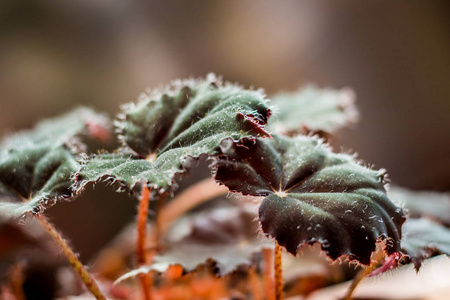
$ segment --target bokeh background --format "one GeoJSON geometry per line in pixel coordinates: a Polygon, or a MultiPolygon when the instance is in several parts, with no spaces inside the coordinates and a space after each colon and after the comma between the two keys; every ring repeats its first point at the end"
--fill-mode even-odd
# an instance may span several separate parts
{"type": "MultiPolygon", "coordinates": [[[[387,169],[392,182],[412,189],[450,190],[450,1],[360,1],[356,0],[260,1],[160,1],[89,0],[69,1],[45,0],[0,0],[0,135],[14,130],[31,127],[37,120],[59,114],[79,105],[87,105],[114,116],[122,103],[133,101],[148,87],[155,87],[177,78],[205,76],[208,72],[222,74],[225,79],[263,88],[270,94],[280,90],[295,90],[300,84],[314,83],[324,87],[351,87],[356,91],[361,120],[356,126],[342,131],[332,142],[336,150],[354,151],[369,164],[387,169]]],[[[133,220],[136,202],[126,195],[113,193],[111,189],[100,186],[76,201],[55,206],[47,212],[81,254],[82,260],[88,260],[126,223],[133,220]]]]}

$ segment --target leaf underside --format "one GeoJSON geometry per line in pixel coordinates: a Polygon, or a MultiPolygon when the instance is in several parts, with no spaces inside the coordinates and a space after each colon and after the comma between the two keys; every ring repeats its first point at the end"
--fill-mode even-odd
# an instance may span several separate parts
{"type": "Polygon", "coordinates": [[[259,91],[245,90],[240,87],[222,82],[214,76],[209,76],[206,80],[189,80],[176,82],[167,91],[143,97],[139,103],[127,106],[116,124],[124,148],[113,154],[102,154],[89,158],[77,174],[78,186],[82,187],[91,182],[98,182],[101,178],[120,182],[125,189],[132,190],[137,185],[144,181],[149,187],[157,189],[161,192],[171,191],[175,188],[174,179],[175,175],[184,172],[190,159],[197,159],[202,155],[215,155],[219,153],[219,143],[228,137],[238,140],[244,137],[269,136],[263,128],[270,114],[264,95],[259,91]]]}
{"type": "Polygon", "coordinates": [[[405,220],[401,208],[395,206],[386,196],[383,180],[384,171],[375,171],[364,167],[354,161],[353,157],[343,154],[335,154],[318,140],[312,137],[300,136],[293,138],[286,138],[275,136],[271,139],[243,140],[241,144],[236,144],[228,140],[223,142],[221,146],[223,154],[216,162],[216,179],[234,191],[249,195],[266,197],[260,205],[259,215],[263,231],[274,238],[291,253],[295,255],[304,242],[311,244],[318,242],[330,258],[335,259],[343,254],[364,264],[369,264],[371,252],[375,250],[375,242],[381,238],[388,238],[387,250],[389,254],[400,250],[401,223],[405,220]]]}
{"type": "Polygon", "coordinates": [[[358,113],[354,104],[355,96],[352,90],[345,88],[340,90],[322,89],[309,85],[298,89],[297,91],[290,93],[282,93],[276,94],[271,97],[276,112],[267,125],[269,130],[272,130],[279,134],[289,135],[300,134],[306,134],[310,132],[319,132],[323,131],[331,133],[358,120],[358,113]]]}
{"type": "Polygon", "coordinates": [[[255,220],[257,214],[244,207],[229,206],[209,209],[198,213],[191,214],[177,221],[165,238],[165,242],[168,249],[165,253],[155,256],[152,266],[145,266],[124,275],[123,279],[152,271],[164,272],[172,265],[181,265],[186,272],[191,272],[201,265],[213,260],[218,271],[218,276],[223,276],[235,270],[240,266],[251,264],[253,255],[265,248],[269,249],[273,248],[273,243],[269,240],[258,234],[258,224],[255,220]]]}
{"type": "Polygon", "coordinates": [[[81,108],[63,116],[41,122],[32,130],[20,132],[18,134],[6,137],[0,144],[0,211],[3,216],[15,218],[23,216],[27,212],[39,213],[46,207],[53,204],[56,200],[73,198],[74,194],[70,177],[78,170],[80,166],[75,157],[76,153],[85,146],[78,141],[77,137],[84,134],[90,135],[92,126],[107,126],[106,119],[97,115],[92,111],[86,108],[81,108]]]}
{"type": "Polygon", "coordinates": [[[437,223],[424,218],[416,219],[412,218],[407,220],[404,224],[402,229],[404,233],[401,243],[401,245],[405,252],[409,255],[417,270],[421,267],[423,261],[426,259],[439,254],[443,254],[450,255],[450,230],[447,228],[437,223]]]}

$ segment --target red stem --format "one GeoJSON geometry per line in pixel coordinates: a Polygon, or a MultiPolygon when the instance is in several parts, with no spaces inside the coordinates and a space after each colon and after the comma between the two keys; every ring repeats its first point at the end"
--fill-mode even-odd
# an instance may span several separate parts
{"type": "Polygon", "coordinates": [[[248,277],[249,275],[249,284],[252,295],[252,299],[255,300],[261,300],[262,298],[262,293],[260,283],[260,281],[256,272],[255,267],[251,267],[249,270],[248,277]]]}
{"type": "Polygon", "coordinates": [[[283,283],[282,262],[282,247],[277,243],[279,242],[275,241],[274,261],[275,281],[275,299],[278,300],[282,300],[284,299],[283,288],[283,283]]]}
{"type": "MultiPolygon", "coordinates": [[[[137,241],[137,261],[138,267],[147,263],[146,256],[146,236],[148,212],[150,197],[150,190],[145,184],[142,189],[141,197],[140,202],[138,209],[137,222],[137,230],[138,234],[137,241]]],[[[146,300],[152,300],[151,291],[151,286],[152,282],[150,274],[141,274],[140,277],[141,285],[143,290],[144,296],[146,300]]]]}
{"type": "Polygon", "coordinates": [[[266,298],[268,300],[273,300],[274,298],[274,280],[273,276],[274,264],[274,251],[271,249],[263,249],[262,253],[263,255],[263,265],[264,287],[266,298]]]}

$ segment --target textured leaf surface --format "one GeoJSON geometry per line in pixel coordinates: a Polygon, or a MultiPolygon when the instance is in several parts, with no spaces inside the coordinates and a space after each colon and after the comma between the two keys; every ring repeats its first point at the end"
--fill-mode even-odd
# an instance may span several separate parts
{"type": "Polygon", "coordinates": [[[450,194],[428,191],[414,191],[394,186],[393,186],[388,190],[388,194],[391,200],[400,206],[407,208],[409,216],[415,218],[423,217],[423,216],[432,218],[441,222],[447,226],[450,226],[450,194]]]}
{"type": "Polygon", "coordinates": [[[55,146],[70,143],[75,143],[74,138],[79,137],[84,135],[100,139],[106,139],[111,125],[108,118],[85,107],[79,107],[66,114],[39,122],[32,130],[27,130],[19,132],[9,136],[4,137],[0,143],[1,150],[24,147],[28,145],[45,144],[51,143],[55,146]]]}
{"type": "Polygon", "coordinates": [[[400,250],[401,225],[404,219],[402,210],[391,202],[386,195],[383,182],[384,172],[371,170],[356,163],[351,156],[343,154],[335,154],[318,140],[310,137],[302,136],[294,138],[275,137],[271,139],[259,139],[255,141],[244,140],[240,146],[228,140],[223,142],[221,147],[224,154],[216,163],[216,179],[235,191],[248,195],[266,196],[259,209],[259,215],[263,231],[274,238],[291,253],[296,254],[298,249],[302,244],[319,242],[323,250],[333,259],[344,254],[365,264],[370,263],[370,253],[375,250],[375,241],[380,238],[389,238],[388,252],[392,253],[400,250]]]}
{"type": "Polygon", "coordinates": [[[410,257],[415,266],[416,270],[420,268],[424,260],[433,256],[440,254],[450,255],[450,230],[447,228],[435,222],[422,218],[418,219],[409,219],[404,223],[403,228],[404,235],[401,242],[401,246],[410,257]]]}
{"type": "Polygon", "coordinates": [[[38,213],[57,199],[67,199],[73,197],[72,183],[70,178],[80,167],[74,155],[84,146],[74,138],[83,134],[91,134],[92,126],[102,126],[106,123],[106,119],[85,108],[81,108],[61,117],[44,121],[38,124],[33,130],[20,132],[18,134],[7,137],[0,143],[0,211],[2,215],[10,217],[19,217],[28,212],[38,213]]]}
{"type": "Polygon", "coordinates": [[[124,279],[154,270],[164,273],[170,265],[181,265],[188,272],[194,271],[199,265],[204,264],[209,260],[215,261],[220,276],[236,270],[239,265],[250,265],[252,256],[264,248],[273,249],[273,242],[258,234],[258,224],[255,220],[256,213],[241,207],[224,207],[211,209],[198,213],[192,214],[181,219],[177,222],[166,237],[168,251],[155,257],[155,263],[150,266],[144,266],[125,275],[124,279]]]}
{"type": "Polygon", "coordinates": [[[218,154],[219,145],[222,140],[230,137],[237,140],[244,137],[259,136],[268,136],[263,127],[270,113],[263,94],[259,91],[245,90],[240,87],[222,82],[214,76],[208,76],[207,80],[199,81],[191,80],[175,82],[171,88],[162,93],[156,93],[143,97],[139,103],[127,106],[116,125],[120,134],[120,138],[124,146],[123,153],[107,154],[96,156],[86,162],[82,169],[78,172],[77,177],[81,187],[90,182],[96,182],[103,178],[121,182],[131,190],[140,182],[145,181],[150,187],[158,189],[162,192],[173,189],[173,179],[176,174],[183,172],[189,158],[199,158],[202,154],[209,155],[218,154]]]}
{"type": "Polygon", "coordinates": [[[355,98],[353,91],[349,89],[334,90],[330,89],[322,89],[312,86],[305,86],[292,93],[279,93],[271,97],[276,108],[275,113],[268,124],[268,128],[280,134],[305,134],[309,132],[318,132],[323,131],[331,133],[349,124],[357,121],[358,115],[354,102],[355,98]]]}

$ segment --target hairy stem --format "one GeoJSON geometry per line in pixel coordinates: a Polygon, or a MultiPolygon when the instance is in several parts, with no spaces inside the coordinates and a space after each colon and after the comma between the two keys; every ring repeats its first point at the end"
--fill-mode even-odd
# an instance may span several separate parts
{"type": "Polygon", "coordinates": [[[106,297],[103,295],[95,281],[77,257],[77,256],[73,251],[68,244],[48,221],[43,214],[35,216],[36,218],[43,227],[51,236],[62,250],[64,254],[67,258],[75,270],[79,275],[89,291],[94,295],[96,299],[106,300],[106,297]]]}
{"type": "Polygon", "coordinates": [[[275,283],[275,299],[278,300],[282,300],[284,299],[283,288],[283,283],[282,262],[282,247],[277,243],[279,242],[275,241],[274,260],[275,283]]]}
{"type": "Polygon", "coordinates": [[[274,282],[273,273],[274,267],[273,269],[274,263],[273,264],[274,258],[274,251],[271,249],[264,249],[262,250],[263,260],[263,269],[264,289],[266,297],[264,297],[268,300],[273,300],[274,298],[274,282]]]}
{"type": "Polygon", "coordinates": [[[136,247],[137,255],[137,262],[139,266],[146,263],[145,255],[146,243],[146,236],[147,224],[148,212],[150,197],[150,191],[146,185],[142,189],[141,197],[138,209],[137,220],[137,249],[136,247]]]}
{"type": "MultiPolygon", "coordinates": [[[[138,267],[147,263],[146,256],[146,235],[148,212],[150,197],[150,190],[145,184],[142,189],[141,197],[138,209],[137,222],[137,249],[136,247],[137,255],[137,261],[138,267]]],[[[144,296],[146,300],[151,300],[151,279],[150,274],[143,274],[139,276],[144,296]]]]}
{"type": "Polygon", "coordinates": [[[371,260],[371,264],[365,268],[362,269],[356,276],[351,283],[345,295],[342,299],[343,300],[351,300],[352,295],[354,291],[363,278],[365,277],[373,271],[374,271],[379,264],[384,258],[385,253],[383,249],[378,249],[373,255],[372,259],[371,260]]]}

